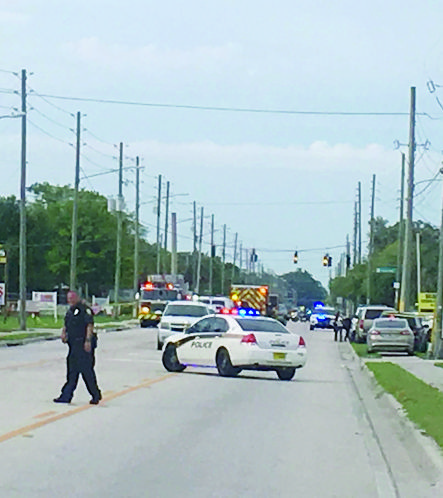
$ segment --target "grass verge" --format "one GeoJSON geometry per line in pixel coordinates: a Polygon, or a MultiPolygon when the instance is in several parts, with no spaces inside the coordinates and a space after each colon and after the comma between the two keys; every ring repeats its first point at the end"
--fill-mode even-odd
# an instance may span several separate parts
{"type": "Polygon", "coordinates": [[[373,372],[377,381],[386,391],[394,396],[403,406],[409,418],[437,442],[442,449],[443,447],[443,393],[437,389],[427,384],[399,366],[390,362],[366,362],[366,366],[373,372]]]}
{"type": "Polygon", "coordinates": [[[436,362],[435,361],[434,366],[443,368],[443,362],[436,362]]]}
{"type": "MultiPolygon", "coordinates": [[[[44,315],[40,316],[28,316],[26,322],[28,328],[61,329],[64,324],[64,317],[58,317],[57,321],[55,321],[53,316],[47,316],[44,315]]],[[[11,332],[19,329],[19,318],[15,316],[9,316],[5,321],[4,317],[0,317],[0,332],[11,332]]],[[[103,315],[94,316],[94,322],[97,324],[105,324],[125,321],[132,318],[132,316],[124,315],[117,318],[103,315]]]]}
{"type": "Polygon", "coordinates": [[[372,353],[368,353],[367,348],[367,344],[361,343],[351,343],[351,345],[354,349],[358,356],[365,358],[381,358],[380,354],[376,352],[372,353]]]}
{"type": "Polygon", "coordinates": [[[8,333],[10,334],[4,336],[0,336],[0,342],[11,341],[17,341],[30,338],[41,337],[50,337],[51,335],[52,334],[42,333],[44,332],[38,333],[34,333],[30,332],[32,333],[8,333]]]}

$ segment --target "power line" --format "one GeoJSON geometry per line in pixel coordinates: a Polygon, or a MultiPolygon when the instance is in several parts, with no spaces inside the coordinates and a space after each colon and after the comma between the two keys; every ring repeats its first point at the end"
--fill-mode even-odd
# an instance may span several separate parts
{"type": "Polygon", "coordinates": [[[38,97],[49,105],[61,112],[62,112],[71,116],[71,117],[75,117],[75,114],[55,104],[46,98],[45,97],[45,96],[40,94],[30,87],[28,87],[30,92],[30,96],[34,95],[38,97]]]}
{"type": "Polygon", "coordinates": [[[30,108],[31,111],[35,111],[36,112],[43,117],[52,123],[62,128],[71,132],[74,130],[65,125],[52,118],[44,113],[34,106],[30,108]]]}
{"type": "Polygon", "coordinates": [[[92,132],[88,129],[86,128],[84,131],[88,133],[94,138],[99,141],[105,144],[110,145],[115,147],[116,145],[101,138],[92,132]]]}
{"type": "MultiPolygon", "coordinates": [[[[153,103],[145,102],[87,97],[81,97],[47,94],[35,94],[41,97],[67,101],[75,101],[105,104],[137,106],[159,108],[214,111],[225,112],[252,113],[277,114],[299,115],[340,116],[408,116],[409,112],[370,111],[324,111],[302,110],[280,109],[249,108],[212,106],[179,104],[153,103]]],[[[427,113],[422,112],[416,114],[428,117],[431,119],[435,119],[427,113]]]]}
{"type": "Polygon", "coordinates": [[[55,140],[61,143],[63,143],[71,147],[72,147],[72,144],[64,140],[59,138],[42,128],[38,125],[36,124],[28,118],[27,121],[34,127],[39,130],[46,135],[55,140]]]}

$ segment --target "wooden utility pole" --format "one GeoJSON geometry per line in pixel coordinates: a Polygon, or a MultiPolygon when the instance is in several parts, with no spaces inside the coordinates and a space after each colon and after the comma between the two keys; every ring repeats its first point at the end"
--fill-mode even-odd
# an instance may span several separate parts
{"type": "Polygon", "coordinates": [[[358,185],[358,264],[361,264],[362,260],[362,208],[361,187],[361,183],[359,180],[358,185]]]}
{"type": "Polygon", "coordinates": [[[197,267],[197,275],[195,289],[195,293],[199,295],[200,289],[200,285],[201,267],[202,251],[203,229],[204,213],[204,209],[202,206],[201,211],[200,229],[199,240],[198,258],[197,267]]]}
{"type": "Polygon", "coordinates": [[[140,166],[139,155],[136,158],[136,171],[135,194],[136,198],[135,203],[135,219],[134,242],[134,267],[133,282],[133,286],[134,296],[139,290],[139,223],[140,201],[140,166]]]}
{"type": "MultiPolygon", "coordinates": [[[[400,193],[399,222],[398,237],[398,247],[397,262],[396,279],[397,283],[400,283],[402,278],[402,260],[404,248],[404,207],[405,173],[405,155],[403,152],[401,155],[401,170],[400,193]]],[[[396,289],[395,307],[399,308],[399,289],[396,289]]]]}
{"type": "Polygon", "coordinates": [[[77,283],[76,267],[77,265],[77,255],[78,211],[78,200],[80,177],[80,157],[81,135],[81,113],[77,111],[76,130],[76,145],[75,168],[74,194],[73,199],[72,223],[71,234],[71,250],[70,273],[70,289],[75,291],[77,283]]]}
{"type": "Polygon", "coordinates": [[[119,154],[119,180],[118,187],[117,210],[117,234],[116,257],[115,274],[114,297],[115,308],[114,313],[118,316],[119,312],[118,308],[120,285],[121,263],[121,254],[123,210],[123,143],[120,141],[119,154]]]}
{"type": "Polygon", "coordinates": [[[211,217],[211,247],[210,251],[209,270],[209,295],[213,296],[213,259],[215,256],[214,235],[214,214],[212,214],[211,217]]]}
{"type": "Polygon", "coordinates": [[[166,188],[166,198],[165,219],[165,228],[164,247],[165,251],[167,251],[167,247],[169,223],[169,210],[170,190],[170,181],[167,181],[166,188]]]}
{"type": "Polygon", "coordinates": [[[26,330],[26,289],[27,285],[26,266],[26,181],[26,155],[27,135],[26,84],[26,70],[21,70],[21,110],[22,114],[21,119],[21,167],[20,190],[20,221],[19,244],[19,288],[20,310],[20,330],[26,330]]]}
{"type": "Polygon", "coordinates": [[[237,251],[238,237],[238,233],[235,234],[234,246],[234,250],[233,263],[231,279],[231,284],[234,282],[235,278],[235,273],[237,257],[237,251]]]}
{"type": "Polygon", "coordinates": [[[193,204],[193,242],[192,265],[192,272],[193,286],[195,289],[197,277],[197,210],[196,201],[194,201],[193,204]]]}
{"type": "Polygon", "coordinates": [[[160,274],[161,265],[160,264],[160,258],[161,254],[160,249],[161,242],[160,241],[160,228],[161,206],[161,201],[162,179],[162,175],[158,175],[158,188],[157,211],[157,222],[156,245],[156,274],[160,274]]]}
{"type": "Polygon", "coordinates": [[[417,276],[417,301],[418,303],[420,299],[421,287],[421,257],[420,238],[420,234],[418,231],[416,234],[416,254],[417,276]]]}
{"type": "Polygon", "coordinates": [[[416,88],[411,86],[410,95],[410,112],[409,135],[409,155],[407,193],[406,204],[407,202],[406,217],[402,275],[400,298],[400,311],[408,311],[411,307],[411,291],[412,235],[413,206],[414,184],[415,148],[415,120],[416,98],[416,88]]]}
{"type": "Polygon", "coordinates": [[[372,257],[374,250],[374,225],[375,203],[376,174],[373,174],[372,179],[372,189],[371,202],[370,225],[370,235],[368,257],[368,264],[367,287],[367,304],[371,304],[372,280],[372,257]]]}
{"type": "Polygon", "coordinates": [[[357,246],[358,248],[357,241],[358,236],[357,215],[357,201],[355,201],[354,204],[354,217],[353,238],[353,266],[357,265],[358,260],[357,253],[357,246]]]}
{"type": "Polygon", "coordinates": [[[223,227],[223,242],[222,257],[222,261],[221,282],[221,294],[224,295],[225,279],[225,271],[226,251],[226,224],[224,224],[223,227]]]}
{"type": "Polygon", "coordinates": [[[443,355],[443,342],[442,337],[443,305],[443,194],[442,196],[442,205],[441,220],[439,240],[439,257],[438,262],[437,285],[437,294],[435,320],[435,325],[432,336],[433,343],[432,348],[434,358],[442,359],[443,355]]]}
{"type": "Polygon", "coordinates": [[[177,215],[174,211],[171,215],[171,275],[175,278],[178,272],[177,265],[177,215]]]}

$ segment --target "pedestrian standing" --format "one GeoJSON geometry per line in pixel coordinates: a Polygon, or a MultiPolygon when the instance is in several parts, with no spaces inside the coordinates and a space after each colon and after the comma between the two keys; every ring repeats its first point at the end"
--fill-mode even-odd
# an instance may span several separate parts
{"type": "Polygon", "coordinates": [[[342,321],[342,326],[346,333],[345,334],[344,341],[348,340],[350,343],[350,333],[352,322],[351,318],[349,317],[345,317],[342,321]]]}
{"type": "Polygon", "coordinates": [[[333,323],[334,333],[334,341],[337,341],[338,335],[339,337],[340,342],[342,342],[342,330],[343,326],[342,325],[342,321],[340,316],[340,312],[337,312],[333,323]]]}
{"type": "Polygon", "coordinates": [[[60,396],[53,401],[57,403],[70,403],[78,383],[79,376],[81,374],[87,389],[92,397],[90,404],[98,404],[102,397],[98,387],[94,367],[95,362],[94,351],[94,336],[92,311],[81,301],[78,295],[74,291],[70,291],[67,296],[69,308],[65,316],[65,324],[61,336],[62,342],[67,343],[69,348],[67,359],[67,380],[62,389],[60,396]]]}

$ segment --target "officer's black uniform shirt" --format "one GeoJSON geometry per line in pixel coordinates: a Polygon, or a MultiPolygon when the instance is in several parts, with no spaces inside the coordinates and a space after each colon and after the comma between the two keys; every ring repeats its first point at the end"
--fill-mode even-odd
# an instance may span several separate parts
{"type": "Polygon", "coordinates": [[[80,302],[69,308],[65,316],[65,325],[68,337],[68,344],[71,345],[84,343],[86,338],[86,330],[88,324],[93,324],[92,310],[80,302]]]}

